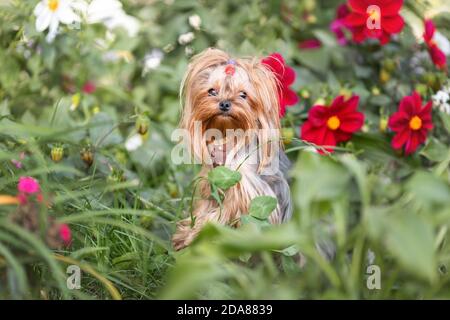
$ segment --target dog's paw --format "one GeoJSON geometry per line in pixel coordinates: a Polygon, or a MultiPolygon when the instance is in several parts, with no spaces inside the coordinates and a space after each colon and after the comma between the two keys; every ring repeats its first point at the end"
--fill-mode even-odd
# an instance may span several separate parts
{"type": "Polygon", "coordinates": [[[172,244],[173,248],[177,251],[181,250],[188,246],[188,243],[186,243],[186,239],[184,234],[177,233],[174,234],[173,238],[172,236],[172,244]]]}
{"type": "Polygon", "coordinates": [[[193,229],[189,226],[189,221],[185,220],[181,220],[177,225],[177,229],[175,233],[172,238],[172,242],[173,248],[177,251],[178,251],[186,247],[192,242],[194,235],[193,229]]]}

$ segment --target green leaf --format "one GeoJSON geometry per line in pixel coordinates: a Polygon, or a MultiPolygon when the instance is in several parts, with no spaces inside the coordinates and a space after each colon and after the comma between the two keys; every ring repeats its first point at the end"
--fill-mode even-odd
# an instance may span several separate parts
{"type": "Polygon", "coordinates": [[[330,60],[330,53],[328,48],[319,48],[321,49],[307,50],[302,50],[296,54],[296,58],[298,58],[302,65],[304,65],[315,71],[320,72],[324,74],[329,70],[330,60]]]}
{"type": "Polygon", "coordinates": [[[250,215],[242,215],[240,219],[242,224],[243,225],[250,224],[254,224],[260,227],[267,227],[272,225],[266,220],[262,220],[258,218],[256,218],[250,215]]]}
{"type": "Polygon", "coordinates": [[[223,166],[219,166],[211,170],[208,174],[208,181],[212,184],[223,190],[226,190],[235,185],[241,180],[241,175],[239,172],[231,170],[223,166]]]}
{"type": "Polygon", "coordinates": [[[450,133],[450,115],[446,114],[442,112],[440,112],[440,116],[444,125],[444,126],[448,133],[450,133]]]}
{"type": "Polygon", "coordinates": [[[415,201],[422,203],[426,205],[431,204],[444,204],[450,202],[450,187],[442,180],[432,174],[425,172],[417,172],[408,182],[406,186],[407,190],[412,194],[415,201]]]}
{"type": "Polygon", "coordinates": [[[250,216],[263,220],[267,219],[270,215],[276,208],[278,203],[276,198],[269,196],[260,196],[253,198],[250,205],[249,214],[250,216]]]}
{"type": "Polygon", "coordinates": [[[381,95],[377,96],[374,96],[370,98],[370,102],[375,105],[380,106],[389,106],[391,103],[391,99],[386,95],[381,95]]]}
{"type": "Polygon", "coordinates": [[[434,250],[434,240],[433,231],[431,225],[417,215],[409,214],[401,214],[387,220],[386,225],[388,230],[387,237],[387,242],[388,248],[405,269],[427,280],[432,281],[435,279],[436,273],[434,250]]]}
{"type": "Polygon", "coordinates": [[[444,144],[438,140],[434,138],[431,138],[426,145],[422,150],[420,154],[424,156],[428,159],[435,162],[440,162],[445,160],[447,156],[448,151],[448,147],[444,144]]]}
{"type": "Polygon", "coordinates": [[[323,156],[309,152],[303,152],[292,173],[296,179],[293,190],[294,198],[298,206],[307,206],[310,202],[314,201],[331,200],[341,196],[344,193],[348,192],[348,182],[350,178],[349,172],[336,162],[328,157],[323,156]]]}
{"type": "Polygon", "coordinates": [[[103,112],[99,112],[94,115],[91,121],[92,126],[90,127],[89,132],[92,142],[97,146],[105,146],[118,144],[122,142],[122,138],[119,132],[115,126],[115,122],[113,118],[108,114],[103,112]]]}

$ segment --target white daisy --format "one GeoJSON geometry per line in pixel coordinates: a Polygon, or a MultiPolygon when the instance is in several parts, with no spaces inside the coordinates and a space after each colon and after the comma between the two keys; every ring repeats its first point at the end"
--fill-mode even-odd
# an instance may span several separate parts
{"type": "Polygon", "coordinates": [[[196,30],[199,30],[201,26],[201,19],[199,15],[195,14],[195,15],[190,16],[188,20],[189,20],[189,24],[196,30]]]}
{"type": "Polygon", "coordinates": [[[93,0],[89,5],[87,9],[87,22],[92,24],[97,23],[103,22],[108,19],[116,15],[121,13],[123,11],[121,2],[117,0],[93,0]]]}
{"type": "Polygon", "coordinates": [[[126,140],[125,144],[125,148],[129,151],[134,151],[138,149],[138,148],[142,146],[143,142],[142,136],[139,134],[134,134],[126,140]]]}
{"type": "Polygon", "coordinates": [[[124,12],[120,14],[116,15],[111,18],[104,21],[105,26],[109,29],[112,30],[112,29],[121,28],[125,29],[130,37],[134,37],[138,34],[140,27],[140,23],[138,19],[132,16],[128,15],[124,12]]]}
{"type": "Polygon", "coordinates": [[[438,91],[435,95],[431,96],[434,103],[439,109],[440,111],[445,113],[450,114],[450,96],[449,92],[445,89],[438,91]]]}
{"type": "Polygon", "coordinates": [[[103,23],[107,28],[111,30],[117,28],[121,28],[125,29],[130,37],[136,36],[139,31],[140,27],[140,23],[138,19],[132,16],[126,14],[124,10],[121,2],[117,0],[93,0],[89,5],[87,9],[87,22],[92,24],[95,23],[103,23]]]}
{"type": "Polygon", "coordinates": [[[164,53],[159,49],[153,49],[150,53],[146,54],[144,58],[144,71],[143,69],[144,74],[148,73],[150,70],[154,70],[158,68],[164,56],[164,53]]]}
{"type": "Polygon", "coordinates": [[[56,36],[60,22],[61,23],[69,25],[81,21],[80,16],[74,12],[82,10],[86,7],[85,1],[61,0],[42,0],[35,6],[34,13],[36,17],[36,21],[35,25],[38,32],[42,32],[48,28],[49,30],[47,37],[47,42],[52,42],[56,36]]]}
{"type": "Polygon", "coordinates": [[[182,34],[178,37],[178,41],[180,45],[185,45],[193,41],[195,37],[195,36],[193,32],[186,32],[188,33],[182,34]]]}

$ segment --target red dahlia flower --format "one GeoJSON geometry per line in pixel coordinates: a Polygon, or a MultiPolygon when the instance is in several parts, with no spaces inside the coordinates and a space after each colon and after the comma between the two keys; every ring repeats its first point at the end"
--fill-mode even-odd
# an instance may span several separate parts
{"type": "Polygon", "coordinates": [[[425,42],[428,48],[429,53],[434,64],[440,69],[446,69],[447,65],[446,56],[444,52],[439,48],[437,44],[434,40],[434,36],[436,31],[435,26],[432,20],[428,19],[429,20],[425,20],[425,30],[423,36],[425,42]]]}
{"type": "Polygon", "coordinates": [[[416,91],[410,96],[404,97],[400,103],[398,111],[389,118],[389,128],[396,133],[392,141],[392,147],[395,149],[400,149],[404,146],[406,155],[413,153],[418,147],[418,146],[426,141],[428,132],[433,128],[432,118],[431,114],[432,108],[432,103],[431,101],[422,107],[422,100],[420,96],[416,91]]]}
{"type": "Polygon", "coordinates": [[[364,121],[364,117],[363,113],[357,111],[359,100],[359,96],[354,96],[347,100],[343,96],[339,96],[333,101],[331,106],[325,106],[317,105],[311,108],[309,112],[308,119],[301,127],[301,138],[319,146],[324,146],[326,150],[331,152],[334,150],[328,147],[334,147],[338,143],[350,140],[353,133],[359,130],[363,125],[364,121]]]}
{"type": "Polygon", "coordinates": [[[358,43],[363,41],[368,38],[374,38],[379,39],[380,43],[383,45],[389,42],[391,35],[401,32],[404,26],[404,21],[399,12],[403,4],[403,0],[348,0],[348,4],[352,11],[345,19],[346,26],[350,28],[353,34],[353,40],[358,43]]]}
{"type": "Polygon", "coordinates": [[[279,111],[280,117],[284,116],[286,111],[286,107],[294,105],[300,100],[297,95],[290,87],[294,83],[296,76],[295,72],[292,68],[285,64],[285,61],[281,54],[277,53],[274,53],[269,56],[263,59],[262,63],[268,67],[273,71],[278,81],[280,109],[279,111]]]}

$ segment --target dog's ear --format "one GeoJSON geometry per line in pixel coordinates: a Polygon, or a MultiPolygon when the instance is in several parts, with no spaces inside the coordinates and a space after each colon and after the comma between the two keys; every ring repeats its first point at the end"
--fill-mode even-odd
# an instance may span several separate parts
{"type": "Polygon", "coordinates": [[[278,161],[278,153],[281,146],[280,137],[279,100],[277,79],[271,70],[259,61],[254,60],[249,74],[250,80],[255,90],[255,106],[259,128],[258,140],[260,152],[260,157],[259,172],[261,172],[274,162],[278,161]]]}
{"type": "Polygon", "coordinates": [[[195,102],[197,96],[202,93],[204,80],[206,82],[212,69],[219,65],[224,64],[230,59],[227,53],[217,49],[209,48],[200,53],[192,58],[182,82],[180,90],[180,98],[182,107],[181,116],[179,127],[184,130],[188,135],[186,139],[195,163],[211,163],[210,155],[205,142],[202,138],[202,124],[193,122],[192,115],[194,114],[195,102]]]}

